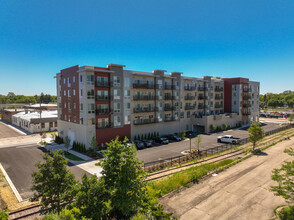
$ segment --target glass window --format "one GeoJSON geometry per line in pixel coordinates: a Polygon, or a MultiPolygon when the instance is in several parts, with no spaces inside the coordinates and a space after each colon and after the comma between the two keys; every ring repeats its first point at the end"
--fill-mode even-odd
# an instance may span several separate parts
{"type": "Polygon", "coordinates": [[[75,83],[75,76],[73,76],[73,83],[75,83]]]}
{"type": "Polygon", "coordinates": [[[130,87],[130,78],[126,77],[125,79],[124,77],[124,87],[130,87]]]}
{"type": "Polygon", "coordinates": [[[115,113],[119,113],[120,111],[120,103],[114,103],[114,111],[115,113]]]}
{"type": "Polygon", "coordinates": [[[124,95],[125,99],[126,97],[130,97],[130,90],[126,89],[124,91],[124,95]]]}
{"type": "Polygon", "coordinates": [[[114,81],[113,83],[115,83],[112,85],[116,86],[120,86],[120,77],[119,76],[115,76],[113,77],[114,81]]]}
{"type": "Polygon", "coordinates": [[[87,84],[90,85],[94,85],[94,75],[87,75],[87,84]]]}
{"type": "Polygon", "coordinates": [[[87,98],[90,99],[94,99],[94,90],[88,90],[87,93],[87,98]]]}
{"type": "Polygon", "coordinates": [[[98,118],[97,120],[97,124],[98,128],[102,128],[110,126],[109,125],[109,119],[107,118],[98,118]]]}
{"type": "Polygon", "coordinates": [[[94,113],[95,112],[95,108],[94,110],[95,107],[94,104],[88,104],[88,113],[94,113]]]}
{"type": "Polygon", "coordinates": [[[112,98],[116,99],[120,99],[120,90],[116,89],[114,89],[114,97],[112,98]]]}
{"type": "Polygon", "coordinates": [[[125,124],[130,124],[130,115],[126,115],[125,118],[125,124]]]}
{"type": "Polygon", "coordinates": [[[114,126],[120,126],[121,125],[120,116],[114,116],[114,126]]]}
{"type": "Polygon", "coordinates": [[[83,104],[81,102],[80,106],[80,110],[83,110],[83,104]]]}
{"type": "Polygon", "coordinates": [[[81,74],[79,78],[80,80],[81,83],[83,80],[83,78],[81,74]]]}

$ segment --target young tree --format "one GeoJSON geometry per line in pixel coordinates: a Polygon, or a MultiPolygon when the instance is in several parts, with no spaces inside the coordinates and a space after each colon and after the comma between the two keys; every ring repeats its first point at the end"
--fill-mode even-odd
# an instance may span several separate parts
{"type": "Polygon", "coordinates": [[[291,125],[294,118],[294,115],[292,113],[288,118],[288,119],[290,123],[291,125]]]}
{"type": "Polygon", "coordinates": [[[67,135],[64,139],[64,146],[67,150],[67,154],[70,146],[70,141],[71,141],[69,137],[67,135]]]}
{"type": "MultiPolygon", "coordinates": [[[[276,196],[281,196],[285,199],[287,203],[292,204],[294,203],[294,160],[290,161],[285,161],[280,169],[274,169],[273,172],[272,179],[278,183],[278,186],[271,186],[271,191],[273,191],[276,196]]],[[[294,156],[294,148],[288,148],[290,149],[286,149],[283,151],[291,156],[294,156]]]]}
{"type": "Polygon", "coordinates": [[[40,210],[41,214],[46,214],[51,212],[55,212],[60,213],[61,209],[68,203],[73,201],[73,189],[76,184],[75,176],[67,169],[66,165],[68,161],[63,158],[63,153],[60,149],[57,153],[50,152],[44,154],[43,157],[44,163],[38,162],[35,166],[40,170],[36,171],[33,171],[32,178],[33,176],[33,185],[30,189],[35,192],[33,196],[30,201],[37,201],[40,199],[41,208],[40,210]]]}
{"type": "Polygon", "coordinates": [[[95,136],[93,136],[91,140],[90,146],[91,144],[91,146],[94,150],[97,149],[98,145],[97,141],[95,136]]]}
{"type": "Polygon", "coordinates": [[[261,125],[258,121],[258,123],[252,122],[252,123],[248,130],[249,134],[249,139],[251,143],[252,141],[253,147],[253,152],[255,149],[256,144],[261,138],[262,140],[263,134],[263,128],[262,130],[261,125]]]}
{"type": "Polygon", "coordinates": [[[81,215],[91,219],[101,219],[105,218],[107,211],[107,205],[108,191],[107,191],[105,186],[103,180],[99,180],[96,175],[89,177],[85,174],[82,177],[82,183],[78,185],[77,189],[78,193],[77,193],[75,202],[74,202],[73,206],[81,210],[81,215]]]}
{"type": "Polygon", "coordinates": [[[146,174],[142,168],[142,164],[137,158],[136,153],[136,149],[135,145],[123,145],[117,138],[111,141],[108,145],[108,151],[104,153],[105,155],[105,159],[99,163],[101,164],[103,170],[101,179],[105,182],[105,187],[111,192],[109,196],[110,203],[111,209],[111,214],[114,218],[121,219],[126,219],[137,213],[138,209],[142,206],[145,195],[145,182],[146,174]]]}
{"type": "Polygon", "coordinates": [[[195,144],[197,147],[198,154],[200,151],[200,145],[202,141],[202,137],[199,133],[199,136],[198,134],[195,140],[195,144]]]}
{"type": "Polygon", "coordinates": [[[8,220],[9,218],[9,216],[7,208],[6,208],[2,210],[0,210],[0,219],[3,220],[8,220]]]}
{"type": "Polygon", "coordinates": [[[183,131],[181,133],[181,137],[183,140],[186,136],[186,133],[187,132],[183,131]]]}

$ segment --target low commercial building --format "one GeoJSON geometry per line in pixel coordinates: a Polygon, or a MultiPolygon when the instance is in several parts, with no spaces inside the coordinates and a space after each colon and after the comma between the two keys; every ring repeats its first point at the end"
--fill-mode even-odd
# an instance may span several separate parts
{"type": "Polygon", "coordinates": [[[4,122],[12,123],[12,116],[20,112],[22,112],[25,110],[23,109],[3,109],[1,112],[1,120],[6,121],[4,122]]]}
{"type": "Polygon", "coordinates": [[[163,70],[155,70],[148,72],[126,70],[124,65],[110,64],[105,68],[90,66],[75,66],[62,70],[56,74],[57,86],[58,118],[58,126],[61,136],[69,136],[73,140],[83,143],[88,147],[91,140],[94,136],[99,144],[105,143],[118,136],[122,137],[126,136],[133,140],[135,136],[156,132],[161,135],[177,133],[184,131],[209,132],[212,125],[219,126],[227,125],[231,127],[248,124],[252,121],[258,121],[259,91],[259,82],[253,82],[245,78],[234,78],[224,79],[219,77],[205,76],[200,78],[183,76],[183,72],[172,72],[168,74],[163,70]]]}
{"type": "Polygon", "coordinates": [[[49,111],[42,111],[41,116],[39,111],[29,111],[27,110],[23,112],[20,112],[12,116],[12,124],[13,124],[31,133],[36,133],[41,131],[52,131],[57,130],[58,126],[57,121],[58,115],[57,110],[49,111]]]}

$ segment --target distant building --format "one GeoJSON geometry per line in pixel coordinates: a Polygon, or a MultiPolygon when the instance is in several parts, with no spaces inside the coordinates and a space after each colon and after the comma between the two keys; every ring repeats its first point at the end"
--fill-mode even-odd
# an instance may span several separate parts
{"type": "Polygon", "coordinates": [[[12,123],[12,117],[13,115],[18,113],[20,112],[24,112],[24,109],[3,109],[1,113],[1,119],[6,122],[11,123],[12,123]]]}
{"type": "Polygon", "coordinates": [[[40,112],[38,111],[33,111],[25,110],[27,111],[20,112],[12,116],[12,124],[13,124],[29,132],[34,133],[40,132],[42,126],[42,131],[52,131],[57,130],[57,110],[53,110],[49,111],[43,110],[41,114],[41,119],[40,116],[40,112]]]}
{"type": "Polygon", "coordinates": [[[71,140],[75,140],[90,147],[89,142],[94,136],[99,144],[105,143],[118,136],[122,137],[126,136],[133,140],[135,136],[157,132],[161,135],[170,134],[186,131],[210,132],[212,125],[220,127],[225,124],[233,127],[243,124],[248,124],[252,121],[258,121],[258,109],[259,83],[250,81],[244,78],[223,79],[218,77],[205,76],[201,78],[182,76],[182,72],[172,72],[166,75],[164,70],[155,70],[148,72],[125,70],[125,65],[109,64],[107,68],[90,66],[75,66],[62,70],[56,75],[57,85],[58,119],[58,126],[61,136],[69,136],[71,140]]]}

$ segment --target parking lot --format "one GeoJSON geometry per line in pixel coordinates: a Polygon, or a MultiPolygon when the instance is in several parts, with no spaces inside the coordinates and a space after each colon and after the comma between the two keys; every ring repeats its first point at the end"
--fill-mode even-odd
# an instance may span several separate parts
{"type": "MultiPolygon", "coordinates": [[[[42,161],[43,148],[36,145],[20,145],[15,147],[0,148],[0,162],[4,168],[15,187],[23,200],[27,199],[31,197],[33,193],[30,189],[32,185],[32,174],[33,170],[37,170],[35,165],[38,161],[42,161]]],[[[85,171],[76,166],[73,166],[69,164],[68,168],[75,174],[76,178],[80,180],[82,175],[85,171]]]]}
{"type": "Polygon", "coordinates": [[[21,134],[20,132],[18,132],[12,128],[10,127],[6,124],[1,121],[0,122],[0,139],[3,138],[15,137],[19,136],[23,136],[25,134],[21,134]]]}
{"type": "MultiPolygon", "coordinates": [[[[157,146],[152,147],[141,150],[138,151],[138,158],[145,163],[154,162],[152,161],[162,160],[182,155],[181,152],[190,149],[190,141],[191,140],[187,139],[183,141],[170,143],[166,145],[162,145],[156,144],[157,146]]],[[[217,143],[217,137],[224,135],[232,135],[238,138],[248,138],[248,133],[247,128],[242,128],[244,129],[233,130],[207,135],[202,135],[202,141],[200,146],[200,150],[203,150],[211,148],[222,145],[221,143],[217,143]]],[[[281,125],[274,123],[267,123],[262,126],[265,132],[279,128],[281,125]]],[[[196,149],[195,143],[195,138],[192,138],[191,143],[192,149],[196,149]]]]}

